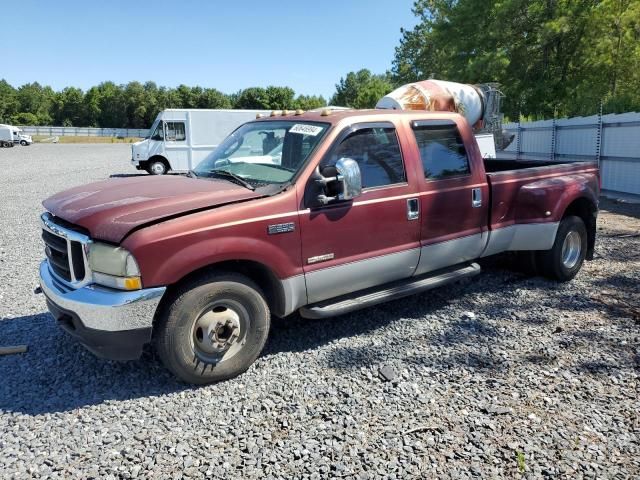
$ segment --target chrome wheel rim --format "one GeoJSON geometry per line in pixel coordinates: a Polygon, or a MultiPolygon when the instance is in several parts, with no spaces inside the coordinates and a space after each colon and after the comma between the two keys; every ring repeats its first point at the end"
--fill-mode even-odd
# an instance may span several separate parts
{"type": "Polygon", "coordinates": [[[570,231],[564,239],[561,256],[563,265],[568,269],[572,269],[578,263],[581,252],[581,239],[579,233],[575,231],[570,231]]]}
{"type": "Polygon", "coordinates": [[[164,168],[163,165],[157,162],[152,165],[152,171],[156,174],[161,174],[164,172],[164,168]]]}
{"type": "Polygon", "coordinates": [[[192,326],[191,342],[196,358],[207,364],[217,364],[230,359],[236,355],[245,343],[246,334],[248,325],[247,316],[242,307],[231,302],[217,302],[203,311],[195,320],[192,326]]]}

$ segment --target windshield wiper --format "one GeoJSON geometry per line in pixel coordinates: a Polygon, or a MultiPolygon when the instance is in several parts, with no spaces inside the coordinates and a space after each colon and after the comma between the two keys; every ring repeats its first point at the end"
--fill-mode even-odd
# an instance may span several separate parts
{"type": "Polygon", "coordinates": [[[252,191],[256,188],[238,175],[226,170],[211,170],[209,173],[215,176],[216,175],[224,178],[229,179],[242,186],[252,191]]]}
{"type": "Polygon", "coordinates": [[[198,178],[198,177],[193,170],[189,170],[186,176],[190,178],[198,178]]]}

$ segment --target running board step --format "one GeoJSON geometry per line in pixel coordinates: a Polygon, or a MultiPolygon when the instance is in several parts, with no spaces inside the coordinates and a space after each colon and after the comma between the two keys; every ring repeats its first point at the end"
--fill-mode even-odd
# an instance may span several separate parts
{"type": "Polygon", "coordinates": [[[375,287],[303,307],[299,311],[302,317],[312,319],[326,318],[344,314],[367,307],[379,304],[390,300],[397,299],[442,286],[480,273],[480,266],[475,262],[437,271],[424,275],[390,283],[379,287],[375,287]]]}

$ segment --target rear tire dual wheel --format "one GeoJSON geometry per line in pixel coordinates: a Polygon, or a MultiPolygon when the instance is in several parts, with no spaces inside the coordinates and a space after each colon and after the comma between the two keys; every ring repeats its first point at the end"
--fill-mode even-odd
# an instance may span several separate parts
{"type": "Polygon", "coordinates": [[[234,273],[208,274],[185,285],[174,294],[170,303],[161,314],[154,337],[155,348],[163,364],[180,379],[188,383],[205,384],[232,378],[246,371],[259,355],[267,340],[270,324],[269,308],[262,292],[248,277],[234,273]]]}
{"type": "Polygon", "coordinates": [[[550,278],[561,281],[568,281],[574,278],[582,266],[586,255],[587,247],[587,233],[585,225],[582,219],[576,216],[567,216],[561,221],[557,231],[553,247],[549,250],[536,253],[536,264],[540,273],[550,278]]]}

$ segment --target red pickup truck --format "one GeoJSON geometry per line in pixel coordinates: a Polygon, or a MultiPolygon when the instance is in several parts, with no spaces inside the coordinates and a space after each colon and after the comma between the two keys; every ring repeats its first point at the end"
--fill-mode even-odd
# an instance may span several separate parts
{"type": "Polygon", "coordinates": [[[40,267],[41,284],[50,310],[61,326],[97,355],[122,360],[137,358],[146,343],[152,343],[165,365],[180,378],[191,383],[206,383],[232,377],[246,370],[259,355],[268,336],[271,314],[282,318],[295,312],[310,318],[330,317],[425,290],[480,273],[477,259],[507,251],[525,251],[540,273],[560,281],[570,280],[593,255],[599,192],[598,165],[584,162],[566,163],[483,160],[469,125],[459,114],[409,111],[326,111],[318,112],[277,112],[241,126],[188,176],[141,177],[112,179],[64,191],[45,200],[42,219],[46,256],[40,267]]]}

